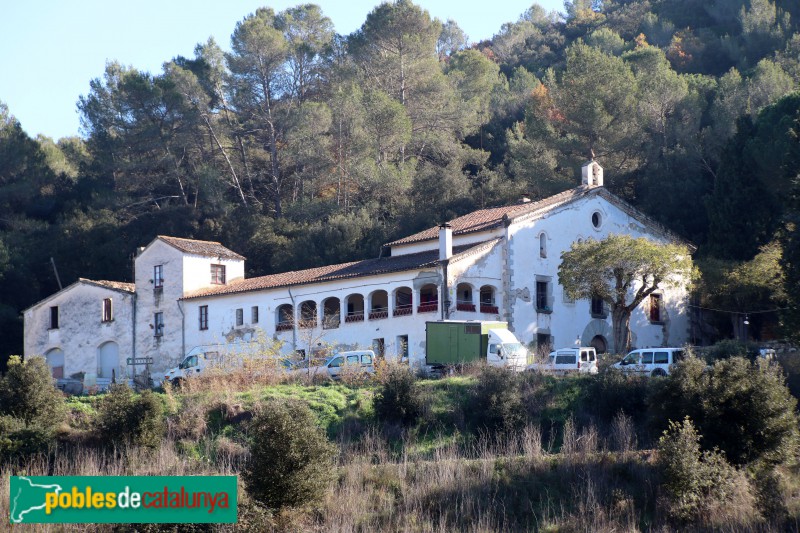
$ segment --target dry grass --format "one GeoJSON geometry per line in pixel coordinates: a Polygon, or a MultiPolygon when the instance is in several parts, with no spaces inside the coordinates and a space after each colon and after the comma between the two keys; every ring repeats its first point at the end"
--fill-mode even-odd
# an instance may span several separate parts
{"type": "MultiPolygon", "coordinates": [[[[239,524],[209,526],[210,531],[391,531],[428,532],[461,531],[680,531],[691,529],[684,524],[670,524],[663,506],[659,502],[658,476],[652,453],[638,450],[635,423],[622,413],[601,430],[570,416],[558,430],[543,433],[538,425],[528,425],[517,432],[500,436],[485,433],[469,434],[446,428],[429,424],[428,428],[376,427],[367,419],[355,418],[338,429],[338,480],[316,511],[285,510],[273,515],[251,500],[241,481],[239,489],[239,524]]],[[[269,377],[233,376],[233,382],[216,375],[190,380],[178,391],[166,390],[168,432],[160,447],[150,451],[133,447],[112,451],[66,445],[50,459],[40,458],[2,467],[0,486],[0,517],[8,517],[8,475],[238,475],[248,457],[247,422],[260,407],[255,392],[268,383],[306,382],[277,372],[269,377]],[[245,404],[241,395],[248,393],[253,397],[245,404]]],[[[740,472],[736,491],[692,525],[696,530],[757,531],[785,528],[792,523],[786,516],[774,525],[760,517],[749,479],[740,472]]],[[[800,473],[787,470],[775,481],[777,497],[785,498],[790,516],[795,516],[800,495],[795,484],[800,473]]],[[[114,531],[114,526],[61,526],[31,525],[22,531],[114,531]]],[[[471,376],[477,370],[468,366],[464,372],[471,376]]]]}

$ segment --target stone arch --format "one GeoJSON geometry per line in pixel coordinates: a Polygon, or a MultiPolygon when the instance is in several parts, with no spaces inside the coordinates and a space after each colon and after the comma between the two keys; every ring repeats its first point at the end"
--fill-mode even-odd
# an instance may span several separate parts
{"type": "Polygon", "coordinates": [[[346,310],[345,322],[358,322],[364,320],[365,302],[363,295],[359,293],[349,294],[345,299],[346,310]]]}
{"type": "Polygon", "coordinates": [[[300,308],[299,327],[304,328],[313,328],[317,326],[318,317],[317,316],[317,302],[312,300],[308,300],[300,303],[300,308]]]}
{"type": "Polygon", "coordinates": [[[64,377],[65,356],[63,350],[60,348],[54,348],[45,353],[45,357],[46,361],[51,370],[52,378],[60,379],[64,377]]]}
{"type": "Polygon", "coordinates": [[[608,349],[608,341],[603,335],[597,335],[590,341],[589,345],[595,348],[596,354],[602,354],[607,353],[608,349]]]}
{"type": "Polygon", "coordinates": [[[413,292],[411,288],[403,286],[404,287],[398,287],[394,292],[394,299],[393,316],[400,316],[411,315],[413,311],[413,292]]]}
{"type": "Polygon", "coordinates": [[[496,297],[497,291],[495,287],[491,285],[485,285],[480,288],[479,295],[480,312],[483,313],[495,314],[499,313],[496,301],[496,297]]]}
{"type": "Polygon", "coordinates": [[[615,348],[613,344],[613,331],[611,326],[606,320],[594,319],[589,322],[584,329],[580,337],[581,341],[581,346],[592,346],[592,341],[597,337],[602,337],[605,341],[607,352],[615,353],[615,348]]]}
{"type": "Polygon", "coordinates": [[[113,341],[108,341],[101,344],[97,349],[97,378],[112,380],[119,377],[118,375],[120,363],[119,358],[119,347],[117,343],[113,341]]]}
{"type": "Polygon", "coordinates": [[[294,310],[292,304],[281,304],[276,311],[276,331],[292,330],[294,326],[294,310]]]}
{"type": "Polygon", "coordinates": [[[370,294],[368,299],[369,307],[369,320],[388,318],[388,311],[389,299],[387,290],[380,289],[375,291],[370,294]]]}
{"type": "Polygon", "coordinates": [[[423,285],[420,289],[420,303],[417,310],[419,312],[434,312],[438,310],[438,286],[430,283],[423,285]]]}
{"type": "Polygon", "coordinates": [[[475,311],[476,309],[474,299],[474,289],[472,285],[468,283],[459,283],[456,288],[456,309],[460,311],[475,311]]]}
{"type": "Polygon", "coordinates": [[[340,299],[336,297],[329,297],[323,301],[322,306],[323,316],[322,321],[324,329],[334,329],[339,327],[341,319],[341,306],[340,299]]]}

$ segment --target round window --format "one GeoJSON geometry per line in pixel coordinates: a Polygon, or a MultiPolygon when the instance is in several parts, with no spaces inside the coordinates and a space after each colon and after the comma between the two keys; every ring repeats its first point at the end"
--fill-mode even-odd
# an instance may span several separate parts
{"type": "Polygon", "coordinates": [[[597,211],[592,214],[591,221],[592,219],[592,225],[596,228],[600,228],[600,227],[602,223],[602,214],[598,211],[597,211]]]}

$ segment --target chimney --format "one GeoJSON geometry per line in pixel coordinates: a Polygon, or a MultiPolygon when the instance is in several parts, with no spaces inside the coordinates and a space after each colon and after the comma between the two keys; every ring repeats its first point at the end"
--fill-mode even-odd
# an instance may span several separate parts
{"type": "Polygon", "coordinates": [[[439,260],[447,260],[453,255],[452,248],[452,226],[446,222],[439,225],[439,260]]]}
{"type": "Polygon", "coordinates": [[[587,186],[603,186],[603,168],[593,159],[582,166],[582,185],[587,186]]]}

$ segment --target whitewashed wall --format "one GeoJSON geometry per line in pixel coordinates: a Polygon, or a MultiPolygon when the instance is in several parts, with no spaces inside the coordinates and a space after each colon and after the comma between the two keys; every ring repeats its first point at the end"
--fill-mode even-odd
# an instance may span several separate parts
{"type": "MultiPolygon", "coordinates": [[[[590,311],[590,301],[584,300],[568,303],[558,282],[558,269],[561,253],[569,249],[574,240],[587,238],[602,239],[612,233],[643,237],[659,242],[665,242],[663,237],[648,230],[640,223],[614,205],[596,195],[575,202],[549,213],[541,218],[512,224],[510,228],[510,251],[511,295],[513,311],[513,328],[518,338],[525,343],[535,341],[538,333],[548,333],[553,336],[555,347],[572,346],[578,337],[585,346],[597,334],[603,335],[612,349],[611,314],[604,320],[592,318],[590,311]],[[536,312],[536,287],[537,275],[549,279],[551,283],[551,299],[553,311],[549,314],[536,312]],[[539,236],[543,231],[546,236],[546,258],[541,258],[539,236]],[[598,229],[592,223],[592,213],[599,213],[602,221],[598,229]]],[[[635,310],[631,318],[632,343],[638,347],[669,345],[678,346],[687,341],[689,324],[684,291],[662,291],[664,295],[664,308],[667,318],[663,324],[651,324],[647,312],[648,298],[635,310]]]]}
{"type": "Polygon", "coordinates": [[[132,356],[132,341],[133,295],[80,281],[25,311],[24,316],[25,331],[24,338],[24,352],[27,357],[38,355],[45,356],[53,350],[60,349],[64,354],[64,377],[68,378],[74,374],[85,373],[90,383],[98,374],[98,351],[103,347],[116,349],[118,362],[115,366],[115,375],[118,379],[128,375],[126,359],[132,356]],[[112,322],[102,322],[102,303],[105,298],[112,298],[113,318],[112,322]],[[53,305],[59,307],[59,329],[50,329],[50,309],[53,305]],[[116,343],[115,347],[106,343],[116,343]]]}

